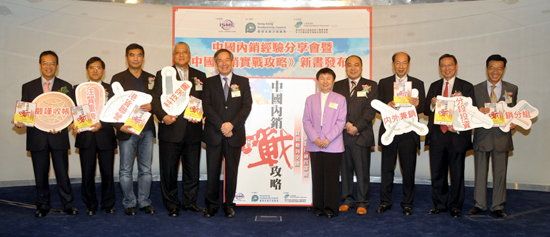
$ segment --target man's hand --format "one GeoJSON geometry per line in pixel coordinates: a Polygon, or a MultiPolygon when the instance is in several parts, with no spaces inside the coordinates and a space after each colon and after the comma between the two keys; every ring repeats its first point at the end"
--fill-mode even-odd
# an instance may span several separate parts
{"type": "Polygon", "coordinates": [[[223,134],[228,134],[226,133],[232,132],[233,128],[233,126],[230,122],[226,122],[222,124],[220,129],[223,134]]]}
{"type": "Polygon", "coordinates": [[[227,132],[229,133],[224,133],[223,135],[228,138],[232,137],[233,135],[232,131],[227,132]]]}
{"type": "Polygon", "coordinates": [[[124,126],[120,127],[120,131],[131,135],[135,135],[136,134],[129,129],[131,127],[127,125],[122,125],[124,126]]]}
{"type": "Polygon", "coordinates": [[[346,131],[349,135],[354,136],[358,135],[358,131],[357,127],[356,127],[351,123],[348,122],[346,125],[346,131]]]}
{"type": "Polygon", "coordinates": [[[485,114],[488,114],[490,112],[490,108],[482,107],[483,108],[479,108],[479,111],[485,114]]]}
{"type": "Polygon", "coordinates": [[[395,108],[395,104],[393,100],[389,102],[388,101],[387,105],[393,108],[395,108]]]}
{"type": "Polygon", "coordinates": [[[162,120],[164,124],[169,125],[170,125],[175,122],[177,118],[174,116],[169,115],[165,115],[162,120]]]}
{"type": "Polygon", "coordinates": [[[150,103],[146,104],[144,104],[140,106],[140,109],[144,111],[149,112],[151,111],[152,107],[150,103]]]}
{"type": "Polygon", "coordinates": [[[416,107],[419,105],[419,99],[415,97],[409,97],[408,99],[409,103],[416,107]]]}
{"type": "Polygon", "coordinates": [[[430,108],[434,108],[436,104],[437,100],[437,98],[436,97],[432,97],[431,101],[430,108]]]}
{"type": "Polygon", "coordinates": [[[94,124],[90,127],[92,128],[91,131],[92,132],[96,132],[101,129],[102,126],[100,122],[94,124]]]}
{"type": "Polygon", "coordinates": [[[12,125],[13,123],[15,127],[20,128],[26,127],[25,126],[23,123],[19,122],[14,122],[12,119],[11,123],[12,121],[12,125]]]}

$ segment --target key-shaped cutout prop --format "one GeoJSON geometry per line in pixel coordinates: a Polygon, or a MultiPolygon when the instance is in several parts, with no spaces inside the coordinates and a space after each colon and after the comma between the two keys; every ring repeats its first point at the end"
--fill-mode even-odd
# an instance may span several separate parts
{"type": "MultiPolygon", "coordinates": [[[[479,111],[477,107],[473,106],[472,99],[469,97],[459,96],[447,97],[441,96],[437,96],[437,100],[449,104],[448,111],[447,112],[451,117],[453,129],[457,131],[465,131],[474,129],[482,127],[488,129],[493,126],[493,122],[491,118],[487,115],[479,111]]],[[[441,113],[436,102],[436,116],[434,116],[434,124],[444,124],[437,121],[437,113],[441,113]]]]}
{"type": "Polygon", "coordinates": [[[503,118],[504,116],[505,125],[499,127],[502,131],[506,132],[510,131],[510,124],[513,123],[527,130],[531,128],[532,124],[532,119],[538,116],[539,112],[538,109],[534,107],[524,100],[520,100],[514,107],[508,107],[505,101],[501,101],[497,104],[501,104],[504,111],[503,118]]]}
{"type": "Polygon", "coordinates": [[[190,97],[190,93],[192,85],[192,82],[185,80],[177,81],[177,72],[175,68],[171,66],[167,66],[161,70],[162,82],[162,94],[160,98],[162,108],[168,115],[177,116],[182,114],[189,103],[190,97]]]}
{"type": "MultiPolygon", "coordinates": [[[[377,99],[376,99],[371,101],[371,106],[380,112],[382,119],[382,121],[386,129],[384,133],[381,137],[381,143],[384,145],[390,145],[396,135],[400,135],[412,131],[420,135],[426,135],[428,132],[428,127],[418,121],[418,117],[415,106],[400,107],[397,109],[393,108],[377,99]]],[[[412,93],[414,98],[418,96],[418,90],[413,89],[412,93]]]]}
{"type": "Polygon", "coordinates": [[[107,102],[101,111],[100,120],[104,122],[113,123],[124,123],[132,112],[135,106],[139,106],[145,104],[151,103],[152,99],[152,96],[146,93],[138,91],[132,90],[125,91],[119,82],[115,82],[111,84],[114,94],[107,102]]]}

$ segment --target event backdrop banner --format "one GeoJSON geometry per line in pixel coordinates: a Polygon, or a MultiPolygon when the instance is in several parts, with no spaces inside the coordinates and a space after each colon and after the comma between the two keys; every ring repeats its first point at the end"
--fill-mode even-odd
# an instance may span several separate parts
{"type": "Polygon", "coordinates": [[[246,123],[247,141],[243,148],[239,168],[235,203],[239,205],[255,205],[308,206],[312,203],[310,160],[305,148],[306,137],[302,127],[302,116],[306,97],[315,93],[315,73],[324,66],[334,70],[339,78],[345,78],[345,58],[352,54],[360,56],[363,62],[363,76],[371,78],[371,7],[335,8],[221,8],[173,7],[173,43],[185,42],[189,45],[192,53],[190,64],[211,76],[216,74],[213,55],[216,50],[224,48],[234,52],[234,73],[250,78],[253,101],[252,111],[246,123]]]}

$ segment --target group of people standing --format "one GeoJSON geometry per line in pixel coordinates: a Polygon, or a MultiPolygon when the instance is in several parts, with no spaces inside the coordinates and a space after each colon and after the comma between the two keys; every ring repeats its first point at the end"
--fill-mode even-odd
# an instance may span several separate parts
{"type": "MultiPolygon", "coordinates": [[[[231,218],[235,216],[233,199],[235,194],[237,174],[241,148],[245,143],[245,133],[244,124],[251,110],[252,100],[248,78],[233,73],[233,53],[225,49],[220,49],[214,54],[214,58],[218,74],[207,79],[205,73],[189,66],[191,52],[187,43],[181,42],[175,45],[172,52],[173,66],[177,72],[177,80],[186,80],[192,83],[190,95],[202,100],[204,115],[208,120],[196,122],[185,119],[183,115],[177,116],[168,115],[161,107],[162,77],[159,70],[155,76],[143,70],[145,52],[142,46],[134,43],[127,46],[125,52],[127,69],[113,76],[111,82],[119,82],[125,90],[134,90],[152,95],[153,99],[151,103],[141,105],[140,109],[155,115],[159,121],[158,130],[161,189],[164,204],[170,216],[176,217],[183,210],[201,213],[206,217],[213,217],[222,205],[226,217],[231,218]],[[197,203],[201,146],[201,140],[206,143],[207,166],[208,178],[206,197],[206,208],[200,207],[197,203]],[[223,205],[220,196],[220,177],[223,159],[225,162],[225,195],[223,205]],[[183,190],[183,198],[178,197],[178,176],[180,164],[182,168],[183,190]]],[[[156,213],[150,198],[150,191],[152,179],[153,141],[156,136],[154,119],[151,115],[140,135],[136,134],[124,123],[109,123],[101,122],[94,124],[91,131],[80,132],[76,134],[76,146],[79,150],[82,172],[82,199],[86,206],[87,215],[95,215],[99,207],[105,212],[111,214],[115,212],[115,192],[113,172],[115,150],[118,144],[120,155],[120,164],[119,175],[124,213],[131,216],[136,215],[138,209],[147,214],[156,213]],[[98,162],[101,176],[101,202],[97,200],[94,181],[98,162]],[[137,196],[134,191],[133,169],[137,160],[137,196]]],[[[64,213],[71,215],[79,214],[75,207],[68,172],[69,129],[45,132],[33,127],[27,127],[27,150],[31,153],[37,192],[35,217],[45,217],[50,212],[49,169],[51,156],[64,213]]],[[[52,51],[45,51],[40,54],[39,61],[41,77],[22,85],[22,101],[31,102],[42,93],[53,91],[60,91],[74,98],[74,89],[72,85],[56,76],[59,61],[56,53],[52,51]]],[[[113,95],[110,84],[102,82],[106,63],[98,57],[91,57],[85,65],[89,81],[100,83],[110,99],[113,95]]],[[[24,127],[22,123],[16,123],[16,127],[24,127]]]]}
{"type": "MultiPolygon", "coordinates": [[[[394,83],[411,81],[413,88],[419,91],[418,97],[408,97],[410,105],[429,117],[429,133],[426,137],[426,143],[429,147],[433,207],[429,212],[434,215],[448,210],[453,217],[460,217],[464,198],[464,162],[466,151],[473,148],[475,152],[475,205],[468,214],[479,214],[487,210],[486,192],[488,164],[492,157],[494,187],[491,213],[496,217],[505,217],[507,159],[512,147],[511,132],[503,132],[497,128],[475,129],[473,141],[471,131],[457,132],[451,126],[433,125],[435,97],[460,95],[471,98],[480,111],[488,114],[485,104],[505,100],[509,107],[515,105],[517,98],[517,86],[502,80],[507,60],[499,55],[492,55],[486,60],[487,80],[475,85],[456,77],[458,64],[454,55],[444,54],[439,59],[440,79],[431,84],[426,97],[422,81],[409,75],[410,56],[402,51],[392,56],[394,74],[377,82],[362,77],[362,59],[355,55],[349,56],[345,63],[346,79],[335,82],[336,76],[333,70],[326,68],[319,70],[316,76],[319,92],[307,97],[303,118],[303,126],[308,138],[306,147],[311,156],[314,215],[332,217],[355,208],[357,215],[368,214],[371,153],[376,146],[372,124],[376,114],[370,103],[375,98],[394,108],[394,83]],[[354,175],[358,181],[354,186],[354,175]]],[[[191,52],[187,43],[179,42],[173,48],[172,57],[178,80],[186,80],[192,83],[190,95],[202,100],[205,120],[197,122],[178,116],[168,115],[161,107],[162,79],[160,70],[154,75],[143,70],[145,52],[142,46],[134,43],[127,46],[125,53],[128,68],[112,77],[111,82],[119,82],[125,90],[135,90],[153,95],[153,102],[139,106],[141,110],[153,113],[158,121],[158,132],[161,191],[164,205],[170,216],[177,217],[182,209],[200,213],[211,218],[222,208],[226,217],[235,217],[234,201],[241,148],[245,143],[245,122],[251,110],[252,100],[248,78],[233,73],[234,58],[232,52],[223,48],[215,52],[214,61],[218,75],[207,78],[205,73],[189,66],[191,52]],[[207,171],[207,186],[204,209],[197,204],[201,141],[206,143],[207,171]],[[221,167],[225,168],[224,202],[220,198],[220,178],[221,167]],[[178,176],[180,164],[182,168],[183,198],[178,197],[178,176]]],[[[152,179],[153,141],[156,135],[154,120],[152,116],[139,136],[121,123],[96,123],[91,131],[77,133],[75,146],[79,149],[82,172],[82,197],[88,215],[95,215],[99,207],[106,213],[115,213],[114,157],[118,142],[120,157],[119,179],[123,197],[122,202],[125,215],[136,215],[138,209],[148,214],[156,213],[149,196],[152,179]],[[101,200],[97,200],[94,179],[98,162],[101,175],[101,200]],[[135,160],[138,167],[137,196],[133,189],[133,169],[135,160]]],[[[35,217],[45,217],[50,211],[49,170],[51,157],[64,213],[76,215],[68,172],[69,129],[45,132],[33,127],[27,127],[27,149],[31,154],[37,192],[35,217]]],[[[413,215],[416,160],[420,145],[420,136],[413,132],[396,136],[390,145],[379,145],[382,153],[380,202],[376,210],[380,214],[391,209],[394,172],[398,156],[403,180],[403,195],[401,206],[405,215],[413,215]]],[[[22,85],[22,101],[31,102],[42,93],[67,88],[64,92],[74,98],[74,90],[72,85],[56,76],[59,59],[53,50],[40,53],[39,62],[41,77],[22,85]]],[[[103,82],[105,63],[98,57],[92,57],[85,63],[89,81],[100,83],[109,97],[114,96],[110,84],[103,82]]],[[[382,123],[379,137],[386,131],[382,123]]],[[[25,126],[16,122],[17,127],[25,126]]]]}
{"type": "MultiPolygon", "coordinates": [[[[438,59],[440,78],[431,84],[426,97],[423,81],[408,74],[411,58],[406,52],[397,52],[392,57],[394,75],[382,79],[377,83],[362,77],[362,59],[354,54],[345,60],[346,79],[335,82],[336,75],[330,68],[322,68],[316,75],[319,92],[307,97],[303,118],[303,126],[308,138],[307,149],[310,153],[311,158],[313,186],[313,210],[315,215],[332,218],[340,212],[347,212],[354,208],[358,215],[368,214],[371,152],[375,146],[373,128],[373,122],[376,112],[371,105],[372,100],[377,99],[393,108],[399,107],[394,101],[394,83],[412,82],[412,89],[418,90],[418,96],[408,98],[409,106],[414,106],[418,115],[422,113],[429,118],[429,131],[425,139],[425,145],[429,152],[433,207],[427,213],[436,215],[446,211],[453,217],[461,217],[465,196],[464,179],[465,157],[468,150],[474,149],[475,178],[474,205],[468,212],[469,215],[479,215],[490,209],[490,214],[496,218],[503,218],[507,216],[505,209],[506,197],[506,177],[508,154],[513,149],[512,132],[504,132],[497,127],[488,129],[477,128],[473,131],[457,131],[451,126],[434,124],[434,113],[437,96],[462,96],[471,98],[473,103],[484,114],[490,113],[489,105],[504,100],[509,107],[513,107],[517,102],[518,87],[502,80],[505,71],[507,59],[499,55],[490,55],[486,61],[486,71],[487,79],[476,85],[457,77],[458,62],[455,56],[448,54],[443,55],[438,59]],[[487,207],[487,182],[489,159],[492,163],[493,183],[492,207],[487,207]],[[354,186],[354,175],[357,181],[354,186]]],[[[392,197],[394,174],[398,157],[402,176],[403,190],[403,197],[400,204],[404,215],[412,215],[415,189],[415,175],[417,155],[420,150],[421,140],[419,135],[412,131],[394,137],[393,141],[388,145],[378,144],[381,151],[381,181],[380,200],[375,212],[384,213],[393,207],[392,197]]],[[[379,131],[379,139],[386,130],[382,122],[379,131]]]]}

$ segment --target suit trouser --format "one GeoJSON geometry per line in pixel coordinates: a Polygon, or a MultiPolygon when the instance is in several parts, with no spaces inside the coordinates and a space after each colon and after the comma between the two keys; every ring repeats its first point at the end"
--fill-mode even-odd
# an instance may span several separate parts
{"type": "Polygon", "coordinates": [[[54,150],[48,147],[47,149],[40,151],[31,151],[31,157],[33,165],[37,195],[36,200],[36,205],[38,209],[50,210],[50,201],[49,178],[50,162],[50,154],[51,157],[57,184],[59,196],[64,209],[72,207],[73,198],[70,180],[68,176],[68,150],[54,150]]]}
{"type": "Polygon", "coordinates": [[[191,143],[184,140],[178,143],[163,141],[159,141],[159,155],[160,169],[161,189],[164,204],[167,209],[179,209],[183,203],[183,207],[187,207],[192,204],[196,204],[199,184],[200,160],[200,142],[191,143]],[[178,173],[180,162],[182,166],[183,194],[183,200],[181,204],[178,198],[178,173]]]}
{"type": "Polygon", "coordinates": [[[227,139],[223,138],[221,144],[217,145],[213,145],[207,144],[206,152],[207,158],[207,189],[205,203],[207,208],[211,210],[215,210],[219,209],[221,203],[220,198],[220,178],[222,163],[222,161],[225,161],[224,190],[225,191],[224,206],[234,206],[233,200],[234,200],[237,182],[238,169],[241,153],[241,147],[234,147],[228,144],[227,139]]]}
{"type": "Polygon", "coordinates": [[[464,179],[464,173],[465,153],[452,151],[449,146],[452,146],[451,141],[444,144],[430,145],[430,170],[432,186],[432,201],[435,208],[442,209],[451,209],[456,208],[460,210],[463,206],[465,194],[464,179]],[[449,189],[448,178],[450,173],[450,187],[449,189]]]}
{"type": "Polygon", "coordinates": [[[342,157],[342,153],[311,152],[310,151],[311,163],[312,179],[313,209],[334,213],[338,213],[339,195],[339,180],[340,166],[342,157]]]}
{"type": "Polygon", "coordinates": [[[403,192],[403,199],[401,203],[401,207],[412,207],[414,199],[415,178],[417,143],[412,139],[400,139],[396,136],[393,142],[387,146],[382,146],[381,169],[381,184],[380,203],[384,205],[392,205],[392,195],[394,176],[397,158],[399,154],[399,162],[402,174],[403,192]]]}
{"type": "Polygon", "coordinates": [[[371,153],[369,147],[360,146],[356,144],[345,145],[344,157],[342,160],[341,172],[342,186],[342,198],[345,204],[366,207],[368,207],[369,202],[368,198],[369,194],[371,153]],[[357,180],[357,185],[354,193],[354,184],[353,179],[355,173],[357,180]]]}
{"type": "Polygon", "coordinates": [[[79,148],[82,176],[82,186],[81,191],[82,195],[82,199],[88,209],[97,210],[98,205],[98,201],[96,197],[95,184],[96,167],[98,162],[101,176],[101,207],[104,209],[109,209],[113,208],[115,204],[114,171],[114,150],[100,150],[94,145],[89,148],[79,148]]]}
{"type": "Polygon", "coordinates": [[[493,191],[491,211],[500,210],[504,210],[506,199],[506,181],[508,158],[508,151],[503,152],[491,151],[492,152],[475,151],[475,187],[474,192],[475,206],[483,210],[487,210],[487,189],[488,167],[490,157],[491,157],[493,181],[493,191]]]}

